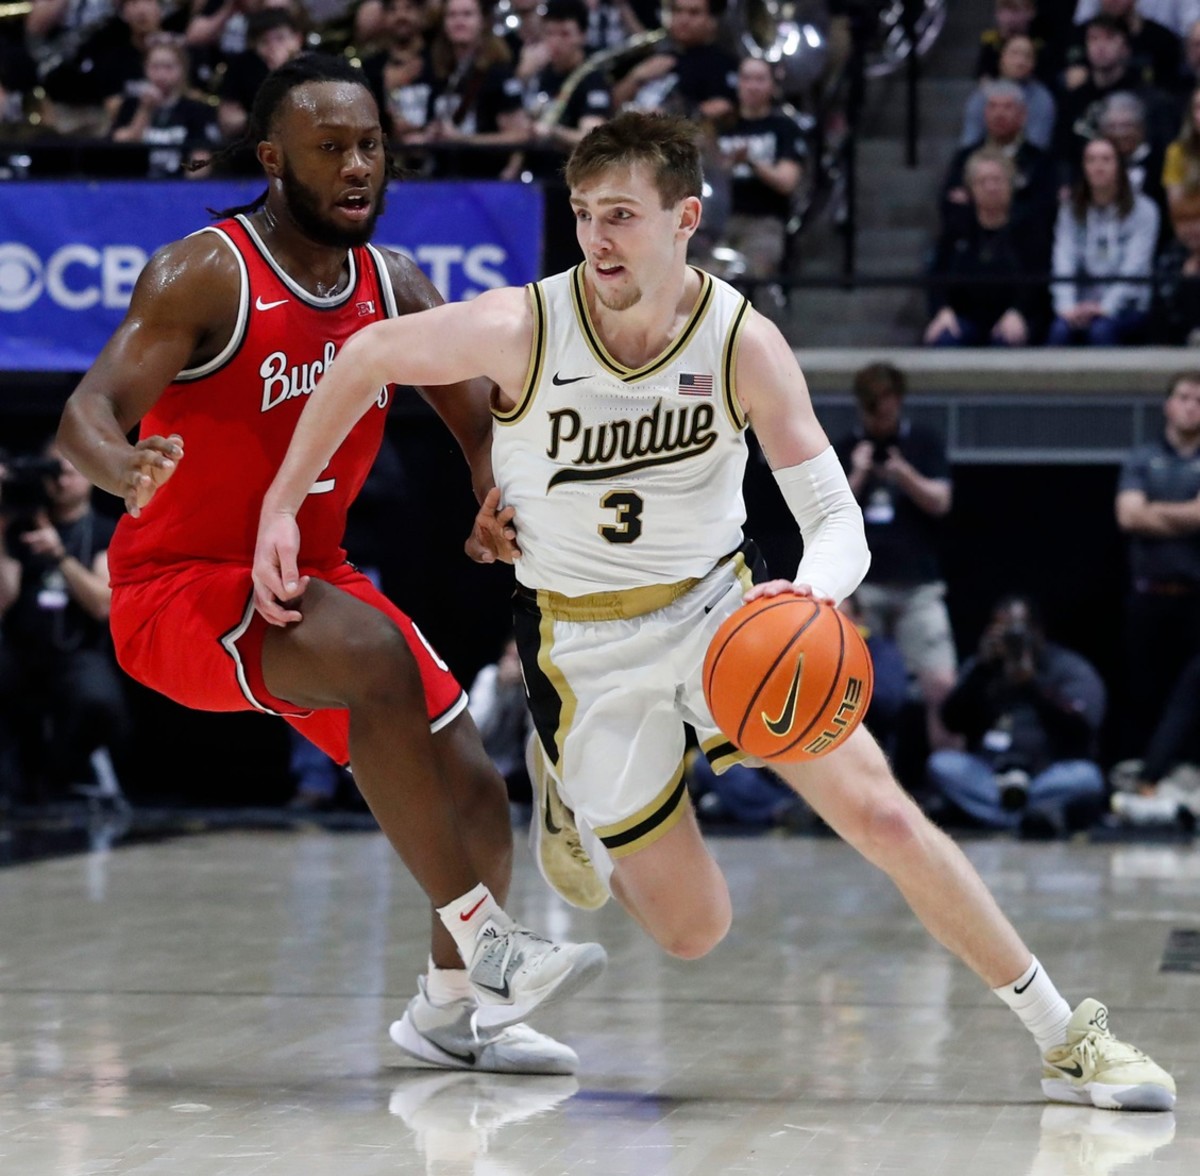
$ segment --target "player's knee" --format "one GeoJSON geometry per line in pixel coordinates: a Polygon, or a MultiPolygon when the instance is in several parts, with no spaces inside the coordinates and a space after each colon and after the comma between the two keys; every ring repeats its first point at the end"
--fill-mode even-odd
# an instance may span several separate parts
{"type": "Polygon", "coordinates": [[[695,960],[704,957],[723,941],[731,926],[732,914],[730,906],[726,903],[705,911],[702,917],[691,918],[682,925],[670,928],[668,932],[658,936],[658,941],[663,950],[673,957],[684,960],[695,960]]]}
{"type": "Polygon", "coordinates": [[[348,634],[341,651],[341,660],[347,671],[347,706],[402,705],[415,697],[423,697],[419,669],[403,635],[399,629],[389,624],[372,625],[369,630],[348,634]]]}
{"type": "Polygon", "coordinates": [[[924,818],[912,803],[900,795],[873,806],[867,815],[865,834],[865,852],[872,858],[886,858],[905,851],[919,840],[919,828],[924,818]]]}

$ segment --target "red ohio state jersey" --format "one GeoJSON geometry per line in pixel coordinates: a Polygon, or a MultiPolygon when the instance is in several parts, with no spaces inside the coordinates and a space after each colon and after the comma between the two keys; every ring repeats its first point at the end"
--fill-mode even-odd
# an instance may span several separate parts
{"type": "MultiPolygon", "coordinates": [[[[314,296],[290,278],[277,264],[249,220],[240,215],[199,231],[218,235],[236,255],[240,274],[239,306],[234,334],[220,354],[201,366],[181,371],[141,422],[139,436],[179,434],[183,439],[185,455],[170,480],[160,487],[139,518],[123,516],[107,554],[113,584],[141,581],[182,560],[252,563],[262,500],[281,463],[307,398],[349,336],[370,322],[397,315],[394,293],[382,255],[373,246],[354,247],[348,253],[349,279],[344,290],[329,297],[314,296]]],[[[325,570],[346,560],[342,542],[348,508],[360,489],[379,448],[392,389],[386,386],[340,447],[309,492],[297,517],[301,533],[300,568],[305,571],[325,570]]]]}

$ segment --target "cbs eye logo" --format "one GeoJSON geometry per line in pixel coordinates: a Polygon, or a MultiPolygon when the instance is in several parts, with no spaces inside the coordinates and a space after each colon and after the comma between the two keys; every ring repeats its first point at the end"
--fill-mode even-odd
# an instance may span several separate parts
{"type": "Polygon", "coordinates": [[[43,291],[44,285],[41,260],[33,250],[26,246],[15,243],[0,244],[0,310],[11,312],[24,310],[39,298],[43,291]]]}

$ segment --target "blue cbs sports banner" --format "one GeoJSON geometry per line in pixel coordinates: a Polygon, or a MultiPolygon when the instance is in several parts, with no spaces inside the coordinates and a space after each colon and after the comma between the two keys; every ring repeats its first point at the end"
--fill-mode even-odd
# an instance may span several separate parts
{"type": "MultiPolygon", "coordinates": [[[[207,208],[225,208],[248,203],[264,190],[264,181],[90,182],[0,182],[0,370],[81,371],[89,366],[125,314],[135,281],[149,256],[160,246],[211,223],[207,208]]],[[[540,277],[542,194],[538,186],[491,183],[392,183],[374,243],[411,255],[448,301],[467,299],[493,287],[524,284],[540,277]]]]}

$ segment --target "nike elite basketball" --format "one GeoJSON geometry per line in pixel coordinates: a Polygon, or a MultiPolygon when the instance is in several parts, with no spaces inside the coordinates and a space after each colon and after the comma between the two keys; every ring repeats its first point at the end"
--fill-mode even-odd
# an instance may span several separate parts
{"type": "Polygon", "coordinates": [[[855,625],[833,606],[799,596],[785,595],[752,601],[727,618],[713,637],[706,656],[703,674],[704,692],[716,723],[740,750],[765,761],[794,762],[815,758],[840,745],[864,717],[873,687],[873,668],[868,650],[855,625]]]}

